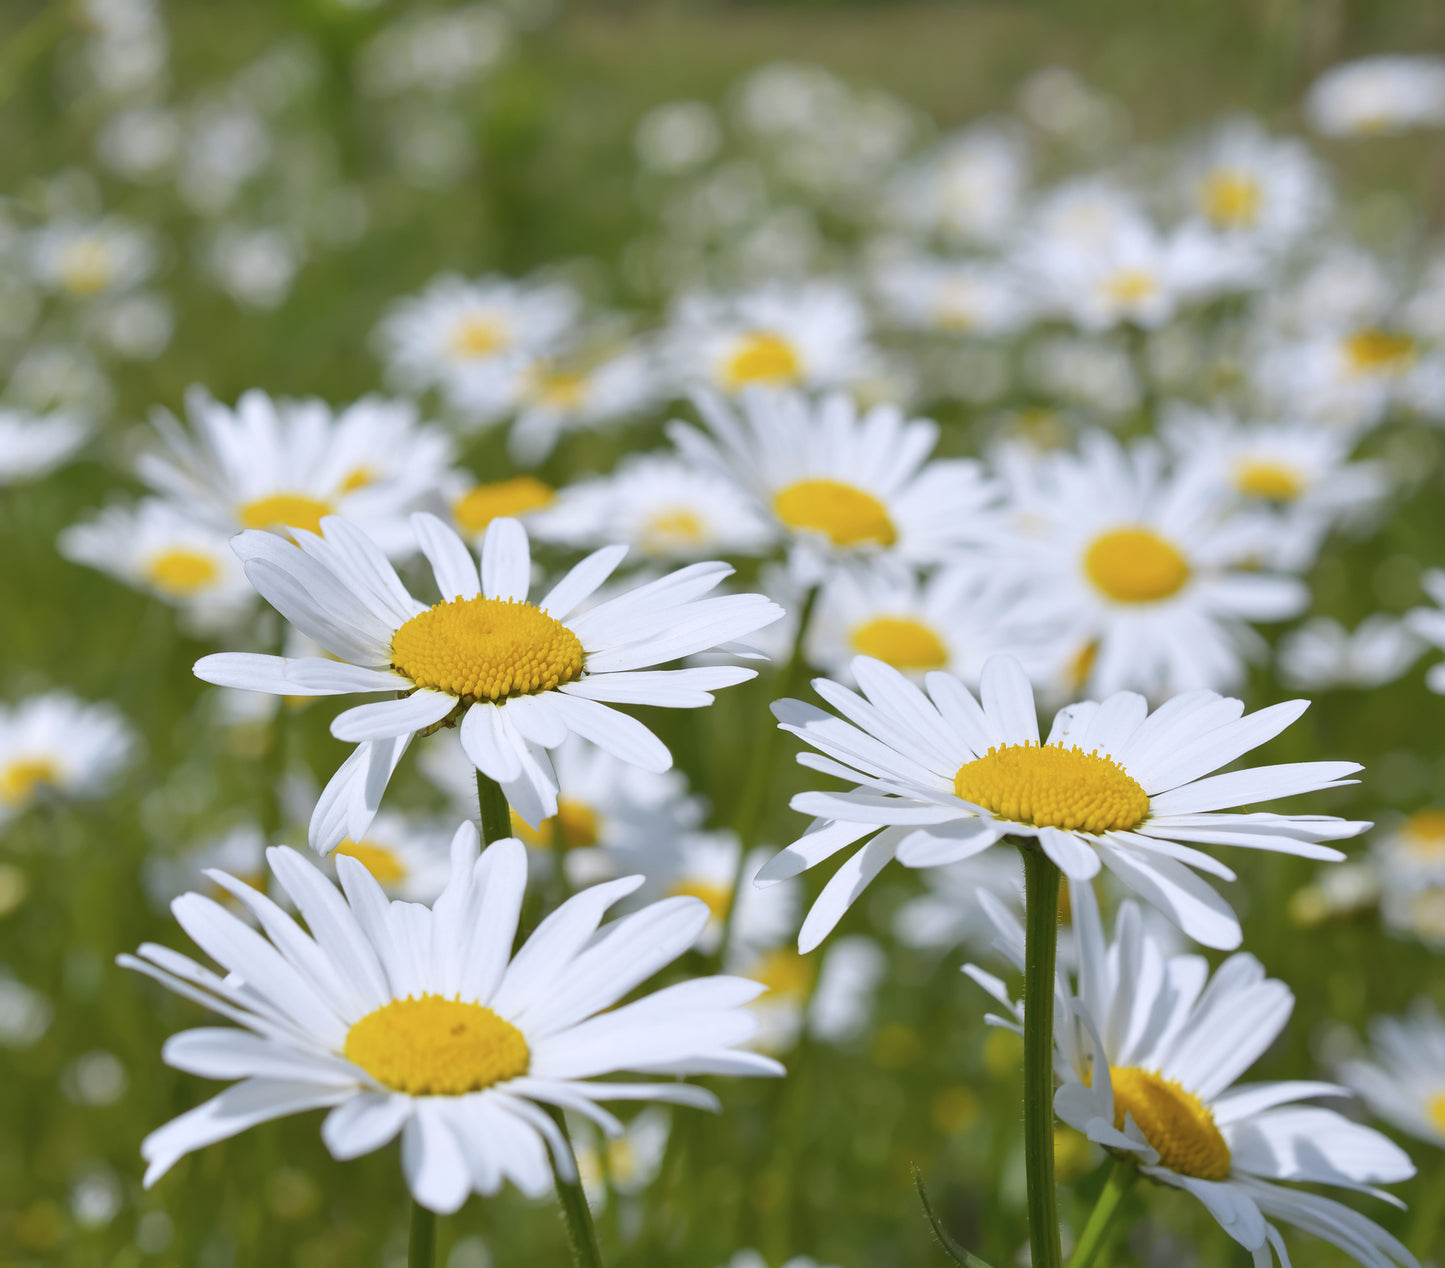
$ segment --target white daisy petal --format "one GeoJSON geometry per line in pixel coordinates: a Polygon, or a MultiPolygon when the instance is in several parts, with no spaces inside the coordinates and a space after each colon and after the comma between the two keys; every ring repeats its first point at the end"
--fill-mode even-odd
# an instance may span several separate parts
{"type": "Polygon", "coordinates": [[[422,550],[431,566],[442,601],[476,598],[481,592],[478,570],[469,551],[459,536],[438,518],[428,513],[416,513],[411,518],[412,526],[422,550]]]}
{"type": "Polygon", "coordinates": [[[446,693],[428,690],[418,690],[403,698],[357,706],[340,714],[332,721],[330,731],[336,738],[350,742],[385,740],[411,734],[441,721],[456,708],[456,698],[446,693]]]}
{"type": "Polygon", "coordinates": [[[402,1129],[412,1112],[411,1100],[403,1095],[368,1091],[334,1108],[323,1122],[321,1130],[323,1141],[334,1159],[345,1161],[366,1155],[388,1144],[402,1129]]]}
{"type": "Polygon", "coordinates": [[[531,561],[526,531],[516,519],[501,517],[492,521],[487,530],[483,545],[481,565],[482,590],[486,597],[506,601],[525,602],[530,585],[531,561]]]}

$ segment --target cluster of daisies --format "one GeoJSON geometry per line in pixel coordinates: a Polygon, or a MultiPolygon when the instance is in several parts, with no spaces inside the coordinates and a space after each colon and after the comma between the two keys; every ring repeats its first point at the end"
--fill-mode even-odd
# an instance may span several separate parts
{"type": "MultiPolygon", "coordinates": [[[[1057,1118],[1147,1177],[1191,1193],[1260,1266],[1289,1262],[1280,1223],[1324,1239],[1369,1268],[1417,1264],[1407,1247],[1352,1207],[1292,1182],[1365,1192],[1415,1174],[1399,1145],[1337,1108],[1350,1094],[1403,1133],[1445,1145],[1445,1021],[1423,1000],[1320,1081],[1238,1084],[1286,1027],[1294,996],[1248,950],[1227,887],[1232,850],[1275,852],[1329,864],[1289,908],[1301,928],[1376,905],[1392,932],[1445,947],[1445,811],[1427,808],[1380,831],[1369,863],[1340,864],[1367,822],[1258,806],[1353,784],[1355,762],[1303,761],[1229,769],[1301,718],[1304,700],[1247,711],[1240,694],[1263,665],[1300,689],[1380,687],[1445,640],[1445,573],[1424,578],[1433,604],[1346,628],[1312,610],[1311,573],[1331,543],[1368,537],[1429,470],[1429,423],[1445,422],[1445,256],[1408,269],[1349,237],[1326,168],[1303,141],[1237,118],[1200,137],[1152,184],[1118,161],[1043,184],[1045,150],[1095,156],[1117,142],[1118,107],[1068,73],[1044,72],[1025,83],[1017,112],[926,143],[911,111],[806,67],[769,66],[742,84],[729,123],[698,101],[658,107],[637,128],[642,195],[656,214],[627,257],[662,302],[652,323],[600,308],[564,275],[442,277],[376,315],[373,343],[387,390],[340,406],[249,390],[232,403],[193,387],[179,417],[161,407],[125,462],[138,487],[63,529],[59,555],[146,594],[209,650],[195,664],[217,725],[281,754],[273,812],[149,861],[143,881],[209,962],[149,942],[120,961],[231,1023],[173,1035],[166,1063],[231,1085],[145,1139],[148,1186],[188,1154],[281,1116],[323,1109],[322,1141],[337,1160],[399,1143],[406,1184],[421,1206],[443,1214],[510,1184],[531,1197],[579,1184],[596,1205],[643,1189],[669,1146],[666,1110],[618,1118],[608,1101],[721,1108],[690,1076],[777,1076],[798,1042],[841,1043],[864,1029],[889,961],[861,900],[880,874],[919,877],[892,930],[896,940],[1024,965],[1017,847],[1059,868],[1073,915],[1055,987],[1057,1118]],[[639,710],[701,710],[762,672],[774,717],[754,692],[757,763],[731,822],[707,803],[639,710]],[[293,762],[278,739],[315,697],[348,697],[325,724],[350,750],[333,771],[293,762]],[[769,815],[777,728],[798,740],[811,787],[769,815]],[[631,429],[611,470],[588,470],[594,432],[631,429]],[[427,814],[391,785],[413,763],[435,792],[427,814]],[[1229,955],[1213,969],[1184,939],[1229,955]]],[[[96,154],[119,178],[174,186],[206,226],[209,266],[241,303],[277,307],[310,246],[342,249],[365,231],[365,202],[335,174],[297,192],[283,113],[310,91],[316,67],[294,51],[258,60],[219,99],[167,106],[165,24],[147,0],[91,0],[85,85],[109,103],[96,154]],[[321,226],[245,227],[247,207],[329,206],[321,226]]],[[[98,208],[93,181],[58,179],[13,227],[0,206],[0,262],[11,262],[0,480],[37,479],[83,451],[106,407],[100,356],[158,357],[175,327],[159,235],[98,208]]],[[[471,162],[447,105],[504,55],[509,27],[490,7],[474,6],[382,25],[358,57],[358,90],[395,106],[402,172],[418,189],[446,190],[471,162]]],[[[112,791],[143,743],[115,707],[51,691],[0,709],[0,823],[112,791]]],[[[1445,124],[1445,65],[1423,56],[1357,62],[1322,76],[1305,105],[1313,128],[1335,138],[1445,124]]],[[[1025,1025],[1010,982],[970,962],[1006,1028],[1025,1025]]]]}

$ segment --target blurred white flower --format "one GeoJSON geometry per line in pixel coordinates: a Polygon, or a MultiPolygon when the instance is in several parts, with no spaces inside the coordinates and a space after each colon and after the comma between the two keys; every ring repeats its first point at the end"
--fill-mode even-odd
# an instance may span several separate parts
{"type": "Polygon", "coordinates": [[[1445,1148],[1445,1021],[1432,1001],[1422,998],[1404,1016],[1376,1018],[1369,1027],[1373,1047],[1368,1059],[1346,1061],[1340,1076],[1364,1101],[1371,1111],[1402,1131],[1428,1143],[1445,1148]]]}
{"type": "Polygon", "coordinates": [[[1006,262],[945,259],[924,256],[886,261],[874,270],[873,283],[893,321],[908,329],[990,338],[1014,334],[1032,319],[1034,307],[1029,292],[1014,267],[1006,262]]]}
{"type": "Polygon", "coordinates": [[[28,697],[12,705],[0,705],[0,825],[39,800],[50,797],[93,800],[107,796],[121,770],[132,760],[137,748],[137,737],[116,708],[108,703],[87,704],[61,690],[28,697]]]}
{"type": "Polygon", "coordinates": [[[175,320],[170,304],[163,296],[153,293],[132,293],[103,303],[90,314],[90,324],[98,340],[112,352],[125,359],[139,361],[153,360],[163,352],[171,341],[175,320]]]}
{"type": "Polygon", "coordinates": [[[49,1027],[54,1011],[50,1002],[45,996],[27,987],[12,975],[7,968],[0,968],[0,1046],[16,1049],[31,1047],[41,1039],[49,1027]]]}
{"type": "Polygon", "coordinates": [[[1414,939],[1435,950],[1445,948],[1445,810],[1429,806],[1403,819],[1374,840],[1371,857],[1379,876],[1381,888],[1380,907],[1385,926],[1398,935],[1414,939]]]}
{"type": "Polygon", "coordinates": [[[120,177],[138,183],[149,183],[164,178],[180,153],[182,129],[176,114],[165,108],[153,105],[137,105],[118,112],[109,117],[97,132],[95,144],[96,155],[103,166],[120,177]]]}
{"type": "Polygon", "coordinates": [[[1399,679],[1418,658],[1424,646],[1403,621],[1383,613],[1367,617],[1352,633],[1330,617],[1314,617],[1283,637],[1278,645],[1277,658],[1282,679],[1290,688],[1304,690],[1339,689],[1373,689],[1399,679]]]}
{"type": "Polygon", "coordinates": [[[620,1135],[603,1137],[590,1122],[579,1118],[574,1125],[574,1141],[578,1171],[589,1206],[595,1211],[604,1210],[610,1191],[626,1196],[641,1192],[655,1179],[664,1158],[671,1127],[671,1114],[659,1106],[649,1106],[625,1122],[620,1135]]]}
{"type": "Polygon", "coordinates": [[[1423,127],[1445,126],[1445,59],[1435,55],[1381,55],[1332,66],[1312,84],[1304,104],[1307,118],[1316,130],[1328,136],[1361,136],[1386,135],[1423,127]]]}
{"type": "Polygon", "coordinates": [[[665,103],[653,108],[639,121],[634,134],[634,147],[643,166],[656,172],[672,175],[697,167],[709,161],[716,153],[721,143],[721,132],[714,111],[703,101],[681,100],[665,103]]]}
{"type": "MultiPolygon", "coordinates": [[[[1433,647],[1445,651],[1445,569],[1429,569],[1421,576],[1421,584],[1435,606],[1412,609],[1405,617],[1405,622],[1410,631],[1433,647]]],[[[1430,690],[1439,694],[1445,694],[1445,661],[1430,666],[1425,681],[1430,690]]]]}
{"type": "Polygon", "coordinates": [[[155,270],[156,248],[152,232],[117,216],[89,223],[57,219],[35,230],[31,242],[31,265],[37,282],[53,291],[84,299],[107,293],[123,292],[140,284],[155,270]]]}
{"type": "Polygon", "coordinates": [[[0,407],[0,486],[20,483],[41,478],[68,462],[88,439],[93,429],[79,418],[62,413],[44,415],[0,407]]]}
{"type": "Polygon", "coordinates": [[[233,224],[221,227],[213,237],[206,252],[206,264],[213,279],[236,302],[248,307],[264,310],[274,309],[285,301],[304,259],[302,249],[288,229],[272,227],[249,227],[233,224]]]}
{"type": "Polygon", "coordinates": [[[1022,138],[1006,126],[983,122],[943,140],[933,151],[901,171],[885,195],[885,216],[892,222],[922,234],[936,234],[948,239],[996,244],[1014,229],[1028,179],[1028,156],[1022,138]]]}
{"type": "Polygon", "coordinates": [[[203,106],[187,124],[178,165],[177,188],[183,199],[199,214],[212,216],[224,211],[235,201],[243,186],[266,165],[273,155],[273,139],[266,123],[254,109],[232,103],[211,102],[203,106]]]}
{"type": "Polygon", "coordinates": [[[357,65],[361,90],[378,97],[410,92],[443,95],[472,85],[497,64],[508,46],[508,22],[500,10],[488,4],[474,4],[449,11],[411,13],[397,19],[377,33],[362,51],[357,65]]]}

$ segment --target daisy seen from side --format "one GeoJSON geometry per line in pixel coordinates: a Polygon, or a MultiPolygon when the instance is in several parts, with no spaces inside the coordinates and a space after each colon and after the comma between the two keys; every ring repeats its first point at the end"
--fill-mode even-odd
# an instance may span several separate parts
{"type": "Polygon", "coordinates": [[[1412,1137],[1445,1149],[1445,1021],[1432,1001],[1420,999],[1402,1016],[1376,1018],[1370,1025],[1371,1050],[1367,1056],[1344,1063],[1339,1074],[1376,1115],[1412,1137]]]}

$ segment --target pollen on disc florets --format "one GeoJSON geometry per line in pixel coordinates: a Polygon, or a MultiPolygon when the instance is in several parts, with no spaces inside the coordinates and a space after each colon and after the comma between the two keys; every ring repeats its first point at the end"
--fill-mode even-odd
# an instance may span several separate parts
{"type": "Polygon", "coordinates": [[[487,1007],[428,993],[390,1002],[361,1018],[348,1030],[343,1055],[385,1086],[412,1095],[463,1095],[526,1074],[531,1056],[522,1032],[487,1007]]]}
{"type": "Polygon", "coordinates": [[[957,797],[984,808],[1000,818],[1039,826],[1098,833],[1136,828],[1147,816],[1150,804],[1148,794],[1115,760],[1099,754],[1057,744],[1040,745],[1031,743],[991,747],[985,756],[962,765],[953,780],[957,797]]]}
{"type": "Polygon", "coordinates": [[[1123,1129],[1127,1111],[1149,1144],[1161,1155],[1158,1164],[1176,1173],[1213,1182],[1225,1179],[1230,1173],[1231,1153],[1208,1108],[1199,1097],[1176,1081],[1140,1067],[1111,1067],[1110,1074],[1114,1097],[1116,1129],[1123,1129]]]}
{"type": "Polygon", "coordinates": [[[526,602],[479,597],[459,598],[436,605],[409,620],[397,630],[392,642],[393,666],[419,687],[437,689],[465,699],[492,701],[550,690],[581,677],[585,652],[576,634],[546,612],[526,602]]]}

